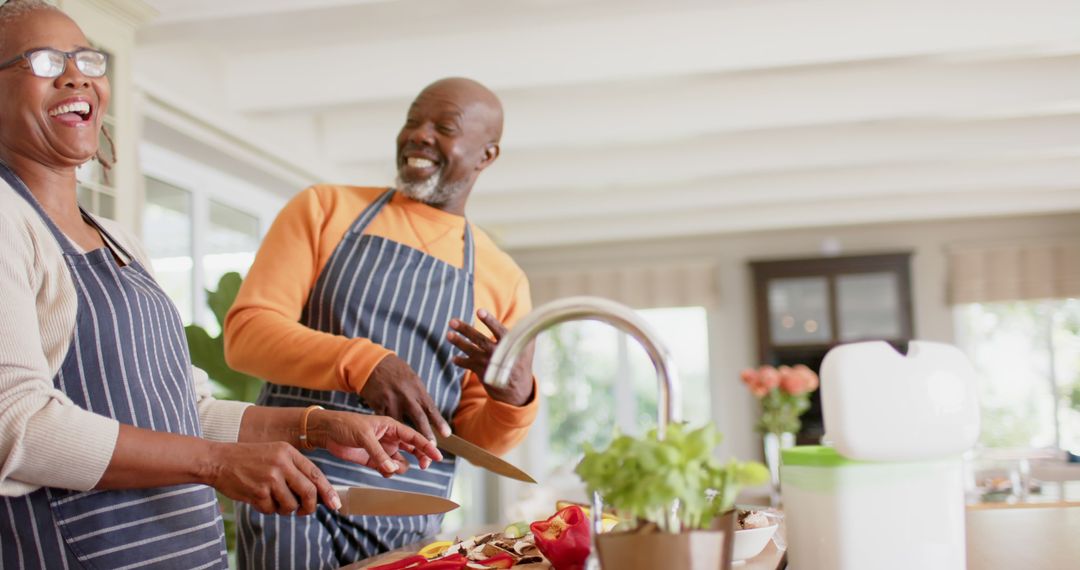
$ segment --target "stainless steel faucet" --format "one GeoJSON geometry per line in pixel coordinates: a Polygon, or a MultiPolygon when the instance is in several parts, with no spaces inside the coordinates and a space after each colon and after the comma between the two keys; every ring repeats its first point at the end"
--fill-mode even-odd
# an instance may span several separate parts
{"type": "MultiPolygon", "coordinates": [[[[511,370],[519,355],[531,341],[543,331],[563,322],[582,320],[594,320],[607,323],[628,334],[642,345],[656,369],[659,391],[657,417],[658,438],[665,437],[668,422],[681,422],[680,384],[673,357],[654,331],[634,310],[620,303],[597,297],[580,296],[566,298],[548,303],[536,309],[520,321],[498,344],[488,365],[483,381],[491,386],[504,387],[509,383],[511,370]]],[[[585,565],[586,570],[600,570],[595,538],[602,530],[602,497],[594,491],[591,510],[593,547],[585,565]]],[[[676,524],[678,504],[672,506],[669,524],[676,524]]]]}
{"type": "Polygon", "coordinates": [[[659,437],[664,438],[668,422],[681,422],[681,406],[680,387],[677,370],[671,353],[648,324],[632,309],[620,303],[598,297],[578,296],[554,301],[537,308],[520,321],[498,344],[488,365],[483,382],[496,387],[505,387],[509,382],[511,370],[519,355],[532,340],[546,329],[564,322],[582,320],[594,320],[607,323],[628,334],[643,346],[656,370],[659,392],[657,417],[659,437]]]}

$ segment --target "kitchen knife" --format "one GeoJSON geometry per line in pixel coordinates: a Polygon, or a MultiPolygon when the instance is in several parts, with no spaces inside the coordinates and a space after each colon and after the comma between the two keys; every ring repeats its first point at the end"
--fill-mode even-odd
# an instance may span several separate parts
{"type": "Polygon", "coordinates": [[[459,508],[458,504],[445,498],[426,494],[380,488],[335,486],[342,502],[342,507],[338,512],[343,515],[398,516],[440,514],[459,508]]]}
{"type": "Polygon", "coordinates": [[[474,465],[506,477],[530,483],[537,483],[532,477],[516,466],[463,439],[456,435],[445,437],[436,434],[437,446],[441,449],[461,458],[465,459],[474,465]]]}

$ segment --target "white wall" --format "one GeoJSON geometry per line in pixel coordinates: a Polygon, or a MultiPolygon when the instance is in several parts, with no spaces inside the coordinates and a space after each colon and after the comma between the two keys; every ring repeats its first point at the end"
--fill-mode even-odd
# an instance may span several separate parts
{"type": "Polygon", "coordinates": [[[653,260],[693,259],[712,258],[720,271],[720,305],[709,314],[713,416],[726,438],[720,452],[722,456],[734,455],[744,459],[761,458],[760,438],[752,429],[758,413],[756,403],[738,380],[738,370],[757,364],[752,278],[748,261],[820,256],[823,240],[833,240],[842,247],[841,254],[911,251],[915,332],[917,338],[953,342],[952,312],[946,301],[946,246],[957,244],[1063,237],[1080,241],[1080,212],[1059,215],[928,222],[747,233],[687,239],[517,251],[510,253],[527,272],[582,268],[601,261],[606,265],[623,262],[636,265],[653,260]]]}

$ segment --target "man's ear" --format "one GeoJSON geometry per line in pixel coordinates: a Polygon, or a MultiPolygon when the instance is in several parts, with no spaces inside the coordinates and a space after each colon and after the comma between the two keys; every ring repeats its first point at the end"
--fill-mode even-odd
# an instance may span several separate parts
{"type": "Polygon", "coordinates": [[[478,166],[478,170],[483,170],[492,164],[498,157],[500,153],[500,148],[498,143],[489,143],[485,146],[483,159],[478,166]]]}

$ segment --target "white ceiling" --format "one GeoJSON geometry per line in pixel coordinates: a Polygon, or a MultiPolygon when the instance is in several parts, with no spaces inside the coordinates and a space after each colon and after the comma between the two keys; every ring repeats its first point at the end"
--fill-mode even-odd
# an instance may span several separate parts
{"type": "Polygon", "coordinates": [[[411,97],[433,79],[450,75],[472,76],[498,91],[508,112],[502,158],[482,176],[468,213],[511,248],[823,225],[1080,210],[1080,0],[973,1],[705,0],[149,0],[162,17],[140,33],[136,78],[148,97],[148,132],[170,145],[216,144],[243,173],[258,168],[267,187],[286,194],[315,179],[375,185],[393,180],[393,141],[411,97]],[[183,137],[160,133],[189,130],[183,137]]]}

